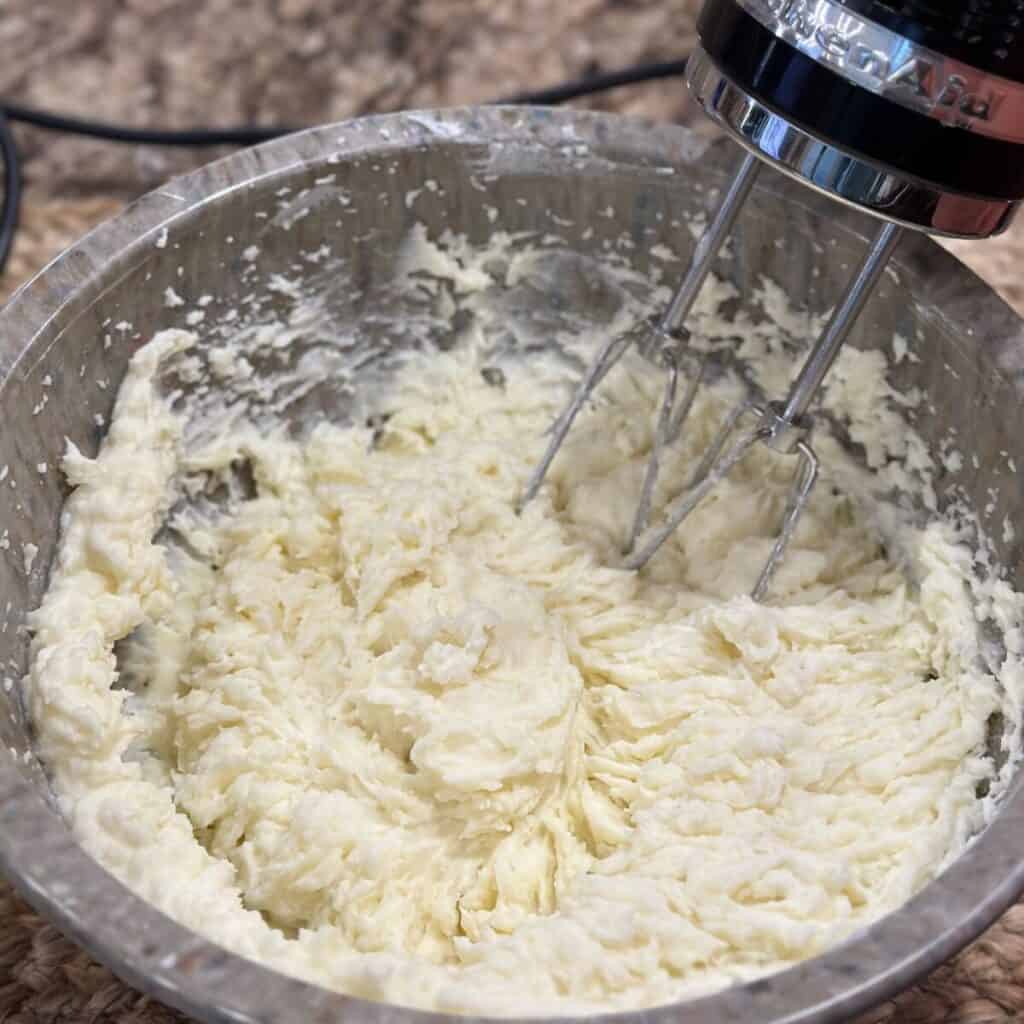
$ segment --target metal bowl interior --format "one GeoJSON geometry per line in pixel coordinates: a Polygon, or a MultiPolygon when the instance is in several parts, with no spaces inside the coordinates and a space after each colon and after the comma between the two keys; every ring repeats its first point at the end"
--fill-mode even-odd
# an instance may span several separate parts
{"type": "MultiPolygon", "coordinates": [[[[165,305],[165,288],[190,298],[213,295],[199,334],[209,332],[275,272],[293,276],[301,255],[325,246],[365,298],[390,275],[399,244],[415,222],[484,242],[493,230],[555,234],[596,263],[613,250],[647,273],[651,246],[664,245],[685,259],[693,240],[682,222],[706,211],[735,158],[735,151],[703,141],[681,129],[585,113],[493,108],[396,115],[319,128],[229,157],[145,197],[54,261],[0,312],[0,466],[0,516],[9,543],[0,554],[0,656],[12,685],[0,692],[0,867],[32,904],[132,984],[204,1021],[448,1020],[443,1016],[357,1000],[296,981],[226,951],[181,928],[135,897],[78,848],[54,808],[44,773],[33,757],[16,681],[27,666],[24,616],[42,597],[66,491],[57,472],[39,473],[38,464],[56,465],[67,438],[93,454],[129,356],[159,328],[182,325],[182,310],[165,305]],[[35,560],[25,559],[25,544],[39,548],[35,560]]],[[[1023,482],[1012,470],[1012,458],[1024,465],[1024,325],[985,285],[928,239],[906,241],[851,340],[858,346],[886,345],[899,332],[922,358],[893,367],[893,384],[923,389],[932,409],[914,425],[935,453],[951,431],[980,457],[936,481],[942,505],[963,497],[981,516],[1010,582],[1024,587],[1024,548],[995,527],[1021,507],[1023,482]]],[[[946,872],[904,908],[843,945],[794,969],[707,998],[620,1017],[623,1021],[728,1022],[823,1022],[844,1017],[894,993],[962,947],[996,918],[1024,888],[1024,867],[1016,850],[1024,819],[1024,795],[1017,779],[993,823],[946,872]]],[[[774,176],[765,174],[718,269],[747,296],[765,275],[810,311],[820,312],[834,301],[873,228],[871,221],[774,176]]],[[[585,275],[552,274],[537,308],[540,333],[552,311],[583,302],[597,318],[603,310],[585,275]]],[[[328,306],[337,323],[368,323],[377,310],[321,277],[328,306]]],[[[326,380],[296,407],[302,415],[342,415],[350,394],[326,380]]],[[[288,296],[261,291],[260,308],[269,316],[287,307],[288,296]]],[[[682,264],[661,264],[669,278],[682,264]]]]}

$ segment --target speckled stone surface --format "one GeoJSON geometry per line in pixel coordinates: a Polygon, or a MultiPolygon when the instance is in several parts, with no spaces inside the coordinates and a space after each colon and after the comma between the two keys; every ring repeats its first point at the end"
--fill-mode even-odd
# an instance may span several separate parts
{"type": "MultiPolygon", "coordinates": [[[[28,103],[142,125],[183,126],[248,122],[305,125],[375,112],[481,102],[633,62],[665,59],[686,53],[693,41],[695,0],[259,0],[52,0],[7,0],[0,23],[0,43],[6,56],[0,67],[0,92],[28,103]]],[[[210,154],[139,150],[24,131],[30,182],[54,196],[93,195],[99,191],[128,197],[208,158],[210,154]]],[[[682,83],[664,82],[610,94],[592,102],[595,106],[672,119],[690,118],[682,83]]]]}
{"type": "MultiPolygon", "coordinates": [[[[671,58],[685,52],[692,40],[694,0],[498,0],[279,0],[272,2],[157,0],[58,0],[44,5],[30,0],[7,0],[0,18],[0,91],[27,103],[138,124],[181,126],[247,122],[304,124],[405,107],[476,102],[635,61],[671,58]]],[[[115,212],[125,200],[215,155],[121,147],[18,130],[25,154],[28,191],[22,236],[0,291],[4,294],[93,224],[115,212]]],[[[181,1017],[138,996],[28,910],[0,882],[0,1022],[110,1021],[163,1024],[181,1017]]],[[[974,946],[923,984],[867,1016],[863,1021],[981,1023],[1024,1017],[1024,906],[1018,906],[974,946]]],[[[952,248],[1024,312],[1024,292],[1019,277],[1024,239],[1024,226],[990,243],[953,243],[952,248]]],[[[679,84],[663,83],[613,92],[589,105],[693,124],[697,118],[679,84]]]]}

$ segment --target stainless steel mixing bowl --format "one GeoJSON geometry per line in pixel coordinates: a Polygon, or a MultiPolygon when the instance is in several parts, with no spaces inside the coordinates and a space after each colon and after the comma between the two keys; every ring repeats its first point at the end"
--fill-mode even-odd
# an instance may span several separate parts
{"type": "MultiPolygon", "coordinates": [[[[132,984],[205,1021],[442,1021],[445,1017],[352,999],[289,979],[200,939],[136,898],[78,848],[53,808],[44,774],[34,760],[15,681],[25,669],[27,640],[20,624],[42,595],[65,491],[57,472],[38,473],[38,463],[56,464],[67,437],[94,453],[102,433],[94,417],[108,415],[129,355],[159,327],[180,324],[183,310],[164,305],[167,286],[186,296],[214,295],[201,334],[254,287],[254,273],[293,275],[299,256],[327,243],[360,288],[327,298],[339,323],[373,323],[375,283],[388,278],[398,244],[414,220],[483,241],[494,228],[559,234],[576,250],[596,257],[615,250],[646,271],[650,247],[659,243],[684,252],[692,241],[676,219],[703,211],[736,155],[679,129],[598,115],[508,108],[403,114],[320,128],[229,157],[145,197],[54,261],[0,313],[0,464],[9,467],[0,485],[0,530],[9,531],[9,546],[0,552],[0,653],[13,684],[0,694],[0,867],[29,902],[132,984]],[[24,544],[38,545],[38,557],[26,567],[24,544]]],[[[986,286],[929,240],[913,237],[904,246],[852,339],[858,345],[886,344],[900,331],[921,361],[903,360],[893,371],[897,386],[922,388],[933,406],[916,426],[935,451],[950,429],[979,458],[938,481],[942,503],[960,493],[979,512],[987,507],[997,554],[1015,585],[1024,586],[1022,547],[995,527],[1022,507],[1022,483],[1008,459],[1024,468],[1024,341],[1021,322],[986,286]]],[[[835,1021],[893,994],[964,946],[1011,904],[1024,887],[1019,838],[1024,834],[1024,794],[1016,784],[996,819],[954,865],[903,909],[827,954],[788,971],[696,1001],[620,1017],[631,1022],[835,1021]]],[[[863,218],[771,176],[764,176],[721,269],[745,294],[766,274],[799,302],[818,312],[835,298],[872,228],[863,218]]],[[[548,292],[523,303],[519,316],[535,315],[541,340],[561,308],[576,305],[595,318],[606,315],[608,296],[565,267],[530,287],[548,292]]],[[[329,381],[303,399],[301,414],[343,412],[347,395],[329,381]]],[[[267,311],[289,300],[279,293],[266,293],[267,311]]]]}

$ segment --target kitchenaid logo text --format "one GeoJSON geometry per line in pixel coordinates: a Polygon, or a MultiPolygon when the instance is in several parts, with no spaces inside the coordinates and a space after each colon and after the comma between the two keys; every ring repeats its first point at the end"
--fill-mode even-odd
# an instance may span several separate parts
{"type": "MultiPolygon", "coordinates": [[[[915,110],[960,127],[978,128],[980,123],[996,123],[1008,93],[983,73],[920,47],[874,22],[865,21],[830,0],[737,0],[740,5],[774,34],[815,60],[831,66],[853,82],[915,110]]],[[[1007,124],[1015,136],[1019,131],[1016,125],[1007,124]]]]}

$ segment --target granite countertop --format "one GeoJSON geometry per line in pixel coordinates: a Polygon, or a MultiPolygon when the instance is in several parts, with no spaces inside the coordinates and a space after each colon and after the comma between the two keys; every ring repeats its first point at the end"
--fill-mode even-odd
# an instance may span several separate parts
{"type": "MultiPolygon", "coordinates": [[[[39,106],[140,125],[183,126],[249,123],[303,125],[404,108],[481,102],[635,62],[675,58],[692,48],[696,0],[239,0],[99,0],[79,4],[74,0],[8,0],[0,29],[6,59],[0,67],[0,93],[39,106]]],[[[126,147],[25,131],[29,186],[67,197],[108,193],[127,198],[211,157],[211,151],[187,152],[126,147]]],[[[664,82],[616,91],[593,101],[594,106],[677,120],[692,117],[682,83],[664,82]]]]}

